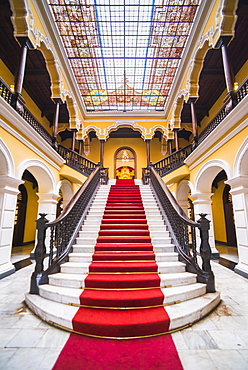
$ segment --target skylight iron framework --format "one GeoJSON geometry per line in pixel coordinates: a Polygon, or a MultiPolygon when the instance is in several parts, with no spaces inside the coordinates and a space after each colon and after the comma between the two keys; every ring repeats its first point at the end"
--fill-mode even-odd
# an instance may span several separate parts
{"type": "Polygon", "coordinates": [[[168,96],[190,32],[200,0],[47,0],[51,9],[78,84],[87,112],[115,111],[124,112],[128,111],[153,112],[163,111],[165,102],[168,96]]]}

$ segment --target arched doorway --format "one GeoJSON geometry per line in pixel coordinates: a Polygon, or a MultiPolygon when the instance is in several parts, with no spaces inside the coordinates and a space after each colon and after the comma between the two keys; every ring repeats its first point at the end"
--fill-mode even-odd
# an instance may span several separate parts
{"type": "Polygon", "coordinates": [[[223,192],[223,197],[224,213],[225,217],[226,231],[227,245],[237,247],[237,243],[235,226],[232,200],[232,196],[230,193],[230,189],[231,189],[229,185],[226,185],[223,192]]]}
{"type": "Polygon", "coordinates": [[[27,170],[25,170],[22,176],[22,179],[24,183],[19,186],[19,193],[17,197],[16,207],[15,211],[14,228],[13,238],[12,245],[14,247],[32,244],[34,243],[36,226],[35,221],[37,219],[38,207],[38,198],[37,194],[38,190],[38,184],[34,176],[27,170]]]}
{"type": "Polygon", "coordinates": [[[118,179],[132,179],[136,177],[136,155],[133,149],[132,149],[128,147],[121,147],[116,151],[114,161],[115,167],[114,165],[115,171],[115,177],[118,179]]]}
{"type": "Polygon", "coordinates": [[[25,224],[26,217],[27,199],[27,191],[24,185],[22,183],[19,187],[19,191],[20,191],[17,197],[17,201],[16,206],[14,224],[13,241],[12,246],[14,247],[23,245],[24,236],[25,224]]]}
{"type": "Polygon", "coordinates": [[[213,207],[213,215],[215,231],[215,236],[216,242],[219,242],[228,246],[237,247],[236,234],[233,209],[232,201],[232,197],[230,193],[230,186],[226,184],[227,176],[226,172],[222,169],[216,176],[213,181],[212,185],[212,189],[213,197],[212,195],[213,207]]]}

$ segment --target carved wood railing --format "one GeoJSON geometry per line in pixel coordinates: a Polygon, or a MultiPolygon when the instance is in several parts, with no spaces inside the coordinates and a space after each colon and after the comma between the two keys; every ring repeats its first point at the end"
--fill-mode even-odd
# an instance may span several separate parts
{"type": "Polygon", "coordinates": [[[193,149],[193,145],[191,144],[177,151],[157,162],[153,164],[153,166],[160,176],[162,177],[172,171],[184,165],[184,161],[188,156],[188,155],[192,153],[193,149]]]}
{"type": "MultiPolygon", "coordinates": [[[[96,168],[97,164],[93,162],[73,151],[61,145],[54,145],[53,138],[50,134],[44,127],[34,116],[28,109],[25,105],[18,104],[15,108],[12,106],[32,128],[51,146],[59,153],[69,166],[83,173],[84,175],[89,176],[94,169],[96,168]]],[[[0,95],[8,104],[12,105],[14,94],[10,89],[8,85],[0,78],[0,95]]]]}
{"type": "Polygon", "coordinates": [[[76,169],[81,172],[87,176],[89,176],[92,172],[96,168],[98,164],[82,156],[76,152],[59,144],[57,148],[57,151],[62,157],[65,160],[66,164],[74,169],[76,169]]]}
{"type": "MultiPolygon", "coordinates": [[[[199,135],[198,138],[198,145],[204,140],[208,137],[208,136],[223,120],[231,111],[230,107],[226,107],[229,105],[228,104],[227,102],[220,110],[209,123],[202,131],[199,135]]],[[[248,77],[241,85],[235,94],[236,105],[240,103],[245,97],[248,93],[248,77]]]]}
{"type": "Polygon", "coordinates": [[[62,263],[68,261],[68,255],[77,236],[82,223],[86,216],[93,199],[100,184],[101,172],[100,166],[97,166],[85,182],[71,200],[57,219],[50,222],[45,218],[46,214],[40,214],[41,217],[37,220],[37,228],[38,232],[37,237],[37,243],[34,254],[36,263],[35,270],[32,274],[30,292],[32,294],[39,294],[38,286],[44,284],[48,284],[48,275],[58,272],[62,263]],[[48,269],[44,271],[44,260],[47,249],[45,243],[47,229],[50,230],[49,255],[48,269]]]}
{"type": "MultiPolygon", "coordinates": [[[[39,133],[42,138],[50,145],[52,145],[52,137],[50,134],[44,127],[34,116],[25,105],[18,105],[18,109],[17,107],[16,110],[22,117],[35,131],[39,133]]],[[[11,105],[14,95],[9,88],[7,84],[0,78],[0,96],[4,98],[5,101],[11,105]]]]}
{"type": "Polygon", "coordinates": [[[207,292],[215,292],[215,285],[213,272],[212,272],[210,263],[211,255],[211,249],[208,240],[209,221],[205,218],[206,214],[200,214],[201,217],[196,223],[188,218],[171,193],[152,165],[147,168],[149,172],[149,181],[154,191],[154,193],[160,206],[163,216],[167,224],[173,241],[179,254],[180,260],[186,263],[186,270],[197,274],[197,281],[206,284],[207,288],[207,292]],[[202,258],[202,270],[199,266],[197,261],[196,238],[196,231],[197,227],[200,231],[200,237],[201,241],[200,250],[200,254],[202,258]]]}

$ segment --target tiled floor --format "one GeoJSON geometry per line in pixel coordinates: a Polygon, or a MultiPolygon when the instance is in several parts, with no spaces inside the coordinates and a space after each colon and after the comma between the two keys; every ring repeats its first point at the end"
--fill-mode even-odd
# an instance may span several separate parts
{"type": "MultiPolygon", "coordinates": [[[[216,284],[217,290],[221,291],[222,301],[218,308],[207,317],[185,330],[175,333],[173,337],[185,370],[210,370],[214,369],[227,370],[248,370],[248,280],[236,274],[232,271],[220,265],[216,262],[212,262],[213,269],[216,277],[216,284]]],[[[68,333],[52,327],[38,319],[24,304],[24,295],[29,289],[29,282],[34,266],[31,265],[21,269],[12,275],[0,280],[0,369],[25,369],[40,370],[51,369],[69,336],[68,333]]]]}

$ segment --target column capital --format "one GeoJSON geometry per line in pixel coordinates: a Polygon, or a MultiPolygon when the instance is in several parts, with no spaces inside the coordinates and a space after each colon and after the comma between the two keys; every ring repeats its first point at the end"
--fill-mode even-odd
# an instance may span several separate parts
{"type": "Polygon", "coordinates": [[[226,184],[230,185],[231,189],[230,192],[232,195],[240,193],[248,193],[248,175],[242,175],[225,181],[226,184]]]}
{"type": "Polygon", "coordinates": [[[38,202],[41,203],[49,203],[49,204],[53,201],[57,203],[57,199],[59,198],[59,194],[55,193],[36,193],[39,198],[38,202]]]}
{"type": "Polygon", "coordinates": [[[195,193],[191,194],[191,195],[194,204],[196,203],[200,204],[199,203],[205,204],[210,203],[212,203],[212,199],[211,198],[213,194],[214,193],[195,193]]]}
{"type": "Polygon", "coordinates": [[[18,190],[19,185],[23,184],[25,182],[21,180],[7,175],[5,176],[0,176],[0,192],[3,193],[3,192],[15,195],[19,194],[19,188],[18,190]]]}

